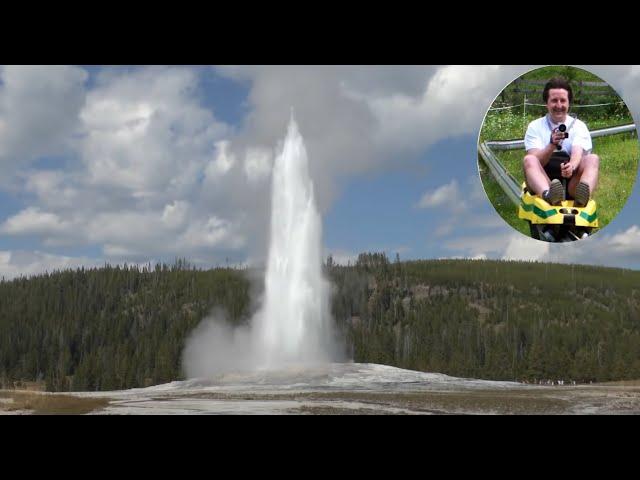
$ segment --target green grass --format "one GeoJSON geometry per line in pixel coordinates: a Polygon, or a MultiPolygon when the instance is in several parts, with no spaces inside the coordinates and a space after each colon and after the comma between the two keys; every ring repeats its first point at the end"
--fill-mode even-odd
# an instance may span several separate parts
{"type": "Polygon", "coordinates": [[[4,410],[9,411],[27,411],[36,414],[64,414],[69,415],[74,414],[85,414],[100,410],[109,405],[110,400],[106,398],[85,398],[68,395],[51,394],[43,392],[10,391],[0,391],[0,399],[5,399],[9,402],[0,402],[0,411],[4,410]]]}
{"type": "MultiPolygon", "coordinates": [[[[611,222],[622,209],[633,189],[638,170],[638,162],[640,155],[640,147],[638,143],[637,133],[629,133],[597,138],[593,140],[594,150],[601,158],[600,164],[599,185],[594,195],[598,205],[599,224],[601,229],[611,222]]],[[[485,191],[488,197],[496,210],[508,224],[525,235],[529,235],[529,230],[526,222],[517,218],[516,207],[511,203],[490,174],[482,162],[480,162],[481,177],[485,191]]],[[[524,181],[522,162],[525,154],[524,150],[494,151],[501,162],[520,184],[524,181]]]]}

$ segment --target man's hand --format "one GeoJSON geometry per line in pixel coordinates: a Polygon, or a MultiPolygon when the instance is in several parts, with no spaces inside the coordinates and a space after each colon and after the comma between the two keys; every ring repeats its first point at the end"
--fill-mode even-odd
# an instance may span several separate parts
{"type": "Polygon", "coordinates": [[[566,138],[565,136],[565,132],[562,132],[557,129],[553,131],[551,136],[550,143],[559,146],[562,141],[566,138]]]}
{"type": "Polygon", "coordinates": [[[576,167],[571,161],[561,164],[561,173],[562,177],[567,178],[571,178],[573,174],[575,171],[576,167]]]}

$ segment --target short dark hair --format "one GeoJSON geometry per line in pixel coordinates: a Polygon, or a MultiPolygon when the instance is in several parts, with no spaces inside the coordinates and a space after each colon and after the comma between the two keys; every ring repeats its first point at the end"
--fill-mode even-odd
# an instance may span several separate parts
{"type": "Polygon", "coordinates": [[[573,104],[573,94],[571,86],[569,82],[565,78],[561,77],[554,77],[547,82],[544,88],[543,93],[543,99],[544,103],[547,103],[550,89],[564,89],[568,92],[569,102],[573,104]]]}

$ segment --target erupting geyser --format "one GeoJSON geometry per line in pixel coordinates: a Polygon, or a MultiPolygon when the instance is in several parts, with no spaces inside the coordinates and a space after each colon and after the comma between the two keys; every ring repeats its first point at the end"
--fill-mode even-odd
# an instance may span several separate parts
{"type": "Polygon", "coordinates": [[[254,339],[261,350],[263,367],[273,368],[287,364],[303,364],[327,362],[331,360],[332,352],[331,318],[329,307],[329,285],[322,275],[322,231],[321,220],[315,202],[313,185],[309,176],[307,154],[303,140],[292,115],[282,151],[275,159],[272,182],[271,236],[265,282],[265,296],[264,303],[254,319],[254,339]]]}
{"type": "Polygon", "coordinates": [[[186,375],[191,378],[208,378],[229,372],[267,370],[315,366],[339,360],[344,357],[333,334],[333,325],[329,305],[329,285],[322,272],[322,237],[321,220],[315,202],[313,185],[309,176],[307,153],[301,136],[292,115],[282,150],[275,160],[272,179],[271,233],[265,279],[265,291],[261,307],[253,317],[249,328],[234,329],[224,321],[224,312],[213,313],[193,331],[186,345],[183,363],[186,375]]]}

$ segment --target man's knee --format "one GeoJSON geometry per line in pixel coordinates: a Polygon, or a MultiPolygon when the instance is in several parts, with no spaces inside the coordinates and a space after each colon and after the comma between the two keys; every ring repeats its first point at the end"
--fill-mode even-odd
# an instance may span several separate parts
{"type": "Polygon", "coordinates": [[[599,164],[600,160],[598,155],[593,153],[586,155],[583,160],[585,168],[592,168],[599,169],[599,164]]]}

